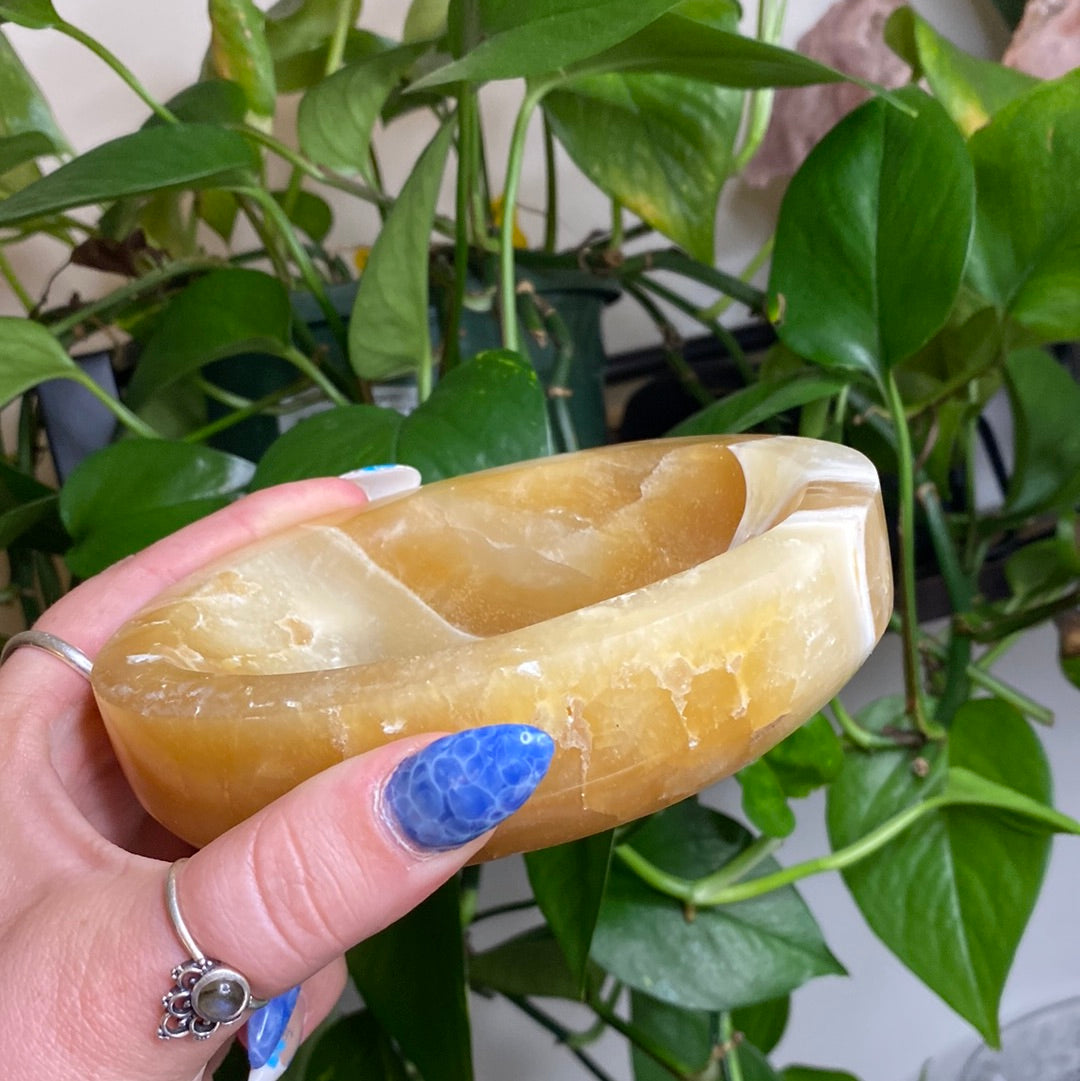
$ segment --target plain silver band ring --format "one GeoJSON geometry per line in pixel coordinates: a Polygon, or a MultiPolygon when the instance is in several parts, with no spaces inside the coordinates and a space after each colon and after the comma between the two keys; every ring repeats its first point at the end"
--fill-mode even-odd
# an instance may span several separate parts
{"type": "Polygon", "coordinates": [[[172,969],[173,985],[162,998],[163,1012],[158,1030],[159,1038],[168,1040],[190,1036],[198,1040],[208,1038],[222,1026],[236,1023],[249,1011],[262,1008],[268,1001],[252,996],[249,982],[243,974],[222,962],[207,957],[195,941],[181,914],[177,894],[177,872],[187,859],[181,859],[171,864],[166,881],[165,895],[168,914],[178,938],[189,954],[189,959],[172,969]]]}
{"type": "Polygon", "coordinates": [[[0,665],[15,651],[22,647],[35,647],[45,651],[62,661],[89,680],[92,669],[92,662],[82,651],[56,636],[48,632],[36,630],[26,630],[15,634],[7,640],[0,654],[0,665]]]}
{"type": "Polygon", "coordinates": [[[177,893],[177,873],[179,868],[188,861],[184,858],[176,861],[170,866],[166,882],[166,903],[169,916],[178,937],[192,959],[199,961],[205,960],[206,956],[199,947],[188,929],[180,911],[177,893]]]}

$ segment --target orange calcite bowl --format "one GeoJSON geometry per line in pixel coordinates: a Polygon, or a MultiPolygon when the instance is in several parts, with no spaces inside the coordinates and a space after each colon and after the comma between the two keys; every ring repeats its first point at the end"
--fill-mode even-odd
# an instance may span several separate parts
{"type": "Polygon", "coordinates": [[[507,722],[536,724],[553,735],[558,747],[549,774],[525,807],[497,829],[481,858],[560,843],[640,817],[698,791],[761,755],[832,697],[866,658],[885,628],[892,602],[889,555],[876,473],[865,457],[838,445],[795,438],[717,436],[626,444],[533,461],[452,479],[298,526],[244,548],[170,589],[118,631],[95,660],[92,685],[116,751],[137,797],[169,830],[201,846],[319,770],[401,736],[507,722]]]}

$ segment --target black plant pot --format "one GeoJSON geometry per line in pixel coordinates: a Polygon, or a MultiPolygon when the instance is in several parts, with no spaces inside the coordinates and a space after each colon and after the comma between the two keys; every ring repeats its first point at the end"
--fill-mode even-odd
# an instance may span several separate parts
{"type": "MultiPolygon", "coordinates": [[[[117,422],[113,413],[85,387],[69,379],[56,379],[41,383],[37,388],[40,411],[58,479],[63,482],[86,456],[108,444],[113,438],[117,422]]],[[[119,397],[113,363],[113,354],[107,350],[76,358],[76,364],[113,398],[119,397]]]]}

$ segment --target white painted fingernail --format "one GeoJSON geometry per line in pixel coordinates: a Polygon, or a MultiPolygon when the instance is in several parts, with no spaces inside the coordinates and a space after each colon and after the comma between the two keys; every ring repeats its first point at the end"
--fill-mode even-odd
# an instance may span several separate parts
{"type": "Polygon", "coordinates": [[[360,487],[370,499],[374,500],[420,488],[422,481],[419,471],[410,466],[397,464],[367,466],[343,474],[339,477],[360,487]]]}

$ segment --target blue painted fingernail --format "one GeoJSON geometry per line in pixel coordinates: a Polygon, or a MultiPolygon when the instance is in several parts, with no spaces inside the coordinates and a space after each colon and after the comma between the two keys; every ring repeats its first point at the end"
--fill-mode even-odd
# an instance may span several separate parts
{"type": "Polygon", "coordinates": [[[290,1027],[290,1021],[293,1017],[300,990],[299,986],[270,1000],[266,1005],[251,1015],[247,1025],[247,1040],[248,1056],[251,1069],[248,1081],[269,1081],[282,1075],[294,1055],[300,1036],[296,1026],[290,1027]]]}
{"type": "Polygon", "coordinates": [[[414,844],[432,850],[452,849],[478,837],[521,808],[546,774],[554,752],[553,738],[541,730],[527,725],[499,725],[466,730],[440,739],[400,763],[386,785],[384,798],[401,832],[414,844]]]}

